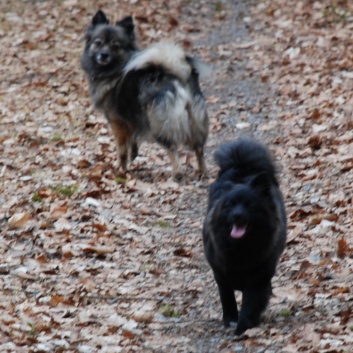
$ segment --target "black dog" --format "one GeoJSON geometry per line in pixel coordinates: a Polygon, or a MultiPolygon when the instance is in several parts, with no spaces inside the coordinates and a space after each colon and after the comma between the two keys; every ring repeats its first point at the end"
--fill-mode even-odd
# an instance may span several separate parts
{"type": "Polygon", "coordinates": [[[204,96],[201,92],[198,79],[200,71],[205,72],[206,66],[195,59],[186,55],[180,46],[172,43],[164,42],[158,43],[143,50],[139,50],[135,40],[134,24],[132,17],[127,17],[113,24],[110,23],[103,11],[99,10],[94,16],[86,34],[86,44],[81,60],[81,64],[88,78],[91,99],[95,107],[103,112],[111,127],[118,146],[120,166],[124,172],[127,168],[128,155],[132,161],[137,155],[139,143],[146,140],[159,143],[167,149],[171,161],[174,178],[179,179],[182,175],[177,151],[178,145],[188,145],[196,154],[200,174],[206,174],[206,167],[204,159],[204,147],[208,134],[209,123],[204,96]]]}
{"type": "Polygon", "coordinates": [[[250,139],[243,139],[222,145],[215,157],[220,169],[217,180],[210,187],[208,210],[203,229],[203,241],[206,258],[211,266],[218,286],[223,312],[223,320],[226,327],[232,322],[238,322],[235,334],[240,335],[249,328],[257,326],[260,322],[260,316],[268,304],[272,292],[271,280],[274,275],[279,258],[285,248],[286,238],[286,214],[283,199],[277,179],[274,163],[269,152],[266,147],[259,143],[250,139]],[[234,294],[234,290],[240,290],[243,295],[242,305],[239,317],[234,294]]]}

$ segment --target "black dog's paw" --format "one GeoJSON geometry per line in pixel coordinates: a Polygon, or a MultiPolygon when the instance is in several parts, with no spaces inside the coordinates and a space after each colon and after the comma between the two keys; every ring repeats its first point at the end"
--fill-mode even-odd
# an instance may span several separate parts
{"type": "Polygon", "coordinates": [[[235,331],[235,335],[241,336],[247,329],[249,329],[254,327],[257,326],[248,319],[242,319],[244,320],[239,320],[239,322],[235,331]]]}
{"type": "Polygon", "coordinates": [[[234,315],[228,315],[223,317],[223,322],[225,327],[227,328],[231,326],[233,326],[233,324],[237,324],[238,320],[238,315],[236,314],[232,314],[234,315]]]}

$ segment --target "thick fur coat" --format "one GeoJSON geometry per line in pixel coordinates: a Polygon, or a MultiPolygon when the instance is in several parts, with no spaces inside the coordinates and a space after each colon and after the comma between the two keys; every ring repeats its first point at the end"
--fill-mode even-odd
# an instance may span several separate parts
{"type": "Polygon", "coordinates": [[[223,312],[223,319],[225,326],[229,326],[231,322],[237,322],[236,334],[241,334],[248,329],[259,324],[261,314],[267,306],[272,292],[271,287],[271,280],[274,275],[278,261],[285,247],[286,237],[286,213],[282,195],[280,191],[273,160],[267,148],[263,145],[251,139],[242,139],[237,141],[225,144],[215,153],[216,161],[220,168],[218,178],[210,187],[208,208],[203,230],[203,243],[206,257],[213,271],[219,291],[223,312]],[[241,310],[239,316],[234,294],[234,290],[242,291],[243,296],[241,310]]]}
{"type": "Polygon", "coordinates": [[[86,35],[86,44],[81,60],[82,67],[87,74],[91,99],[95,107],[103,112],[111,127],[117,143],[119,154],[120,166],[124,171],[127,169],[128,155],[132,161],[137,155],[139,142],[146,140],[156,142],[166,148],[171,161],[174,177],[178,179],[182,176],[177,150],[179,145],[187,145],[196,153],[200,174],[206,173],[206,167],[204,159],[204,147],[208,134],[209,124],[204,97],[199,86],[199,74],[203,66],[196,60],[186,55],[180,46],[167,42],[157,43],[143,50],[139,50],[136,43],[132,17],[127,17],[111,26],[103,11],[98,11],[94,16],[86,35]]]}

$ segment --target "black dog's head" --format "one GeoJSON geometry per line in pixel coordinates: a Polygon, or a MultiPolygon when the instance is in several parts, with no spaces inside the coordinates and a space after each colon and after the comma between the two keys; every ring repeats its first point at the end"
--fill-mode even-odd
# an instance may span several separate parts
{"type": "Polygon", "coordinates": [[[81,59],[81,63],[83,68],[91,78],[103,78],[119,73],[137,49],[135,40],[134,25],[132,17],[126,17],[114,25],[110,25],[109,21],[103,11],[100,10],[93,16],[91,24],[86,34],[86,41],[84,53],[81,59]]]}
{"type": "Polygon", "coordinates": [[[213,216],[213,226],[216,226],[217,232],[229,240],[233,239],[236,240],[251,241],[255,240],[258,234],[272,234],[277,224],[276,206],[273,200],[271,188],[272,182],[266,173],[261,173],[246,180],[242,183],[237,184],[229,181],[215,185],[213,192],[215,197],[219,197],[219,201],[215,209],[213,216]]]}

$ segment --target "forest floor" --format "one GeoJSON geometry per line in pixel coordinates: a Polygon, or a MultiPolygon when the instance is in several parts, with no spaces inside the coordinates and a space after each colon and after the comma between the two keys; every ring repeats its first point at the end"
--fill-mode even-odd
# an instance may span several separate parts
{"type": "Polygon", "coordinates": [[[302,1],[288,0],[241,1],[135,0],[66,1],[13,0],[0,2],[0,230],[0,352],[163,352],[230,353],[353,352],[353,115],[353,3],[347,0],[302,1]],[[144,144],[125,179],[116,176],[117,155],[112,135],[103,116],[93,109],[89,100],[87,82],[79,64],[85,30],[99,7],[114,21],[133,14],[141,47],[165,38],[181,43],[187,52],[213,66],[212,76],[201,85],[207,99],[211,126],[205,152],[210,176],[202,181],[196,178],[194,157],[188,151],[181,151],[185,178],[179,183],[172,181],[170,164],[164,150],[155,144],[144,144]],[[277,160],[288,214],[288,242],[273,281],[273,296],[260,326],[239,337],[221,324],[221,309],[215,282],[203,254],[201,230],[206,207],[208,186],[217,174],[212,155],[222,142],[235,139],[249,134],[267,144],[277,160]]]}

